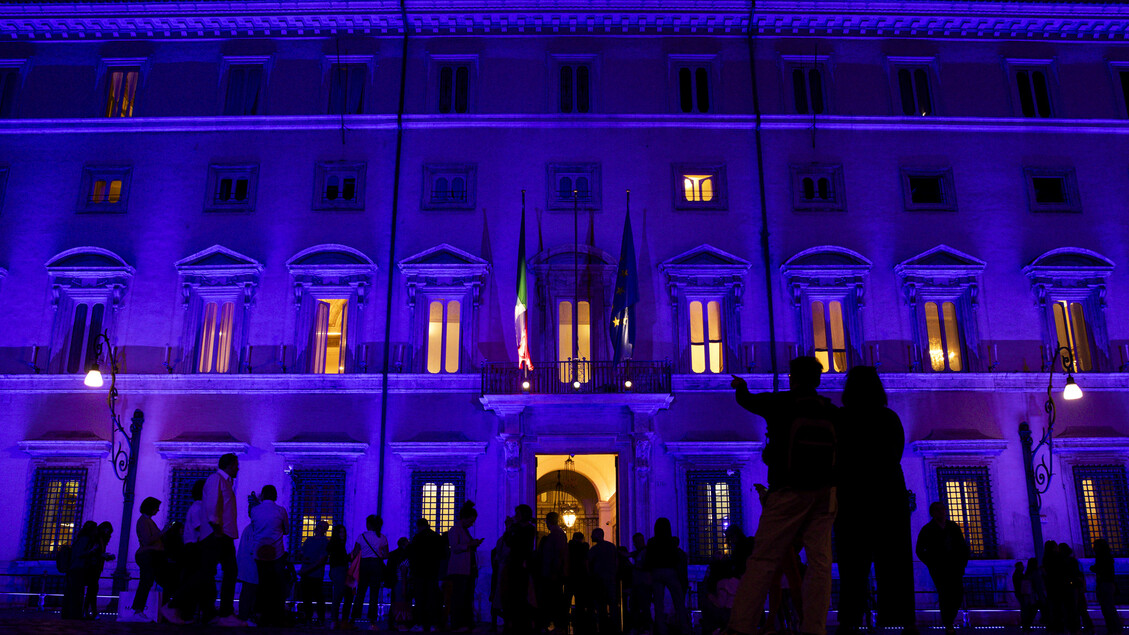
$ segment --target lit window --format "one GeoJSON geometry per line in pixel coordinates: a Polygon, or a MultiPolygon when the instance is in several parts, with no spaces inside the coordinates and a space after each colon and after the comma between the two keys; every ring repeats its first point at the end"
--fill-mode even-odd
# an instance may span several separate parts
{"type": "Polygon", "coordinates": [[[989,483],[988,468],[971,467],[967,468],[938,468],[938,483],[941,496],[947,506],[949,518],[960,526],[969,546],[971,557],[979,559],[990,559],[996,557],[996,542],[994,520],[989,483]]]}
{"type": "Polygon", "coordinates": [[[139,75],[139,68],[111,68],[107,74],[107,95],[104,117],[132,117],[135,97],[139,75]]]}
{"type": "Polygon", "coordinates": [[[364,114],[364,94],[368,67],[364,64],[339,64],[333,63],[330,69],[330,82],[328,114],[364,114]]]}
{"type": "Polygon", "coordinates": [[[438,109],[440,113],[467,113],[469,109],[469,96],[470,68],[465,65],[442,65],[439,69],[438,109]]]}
{"type": "Polygon", "coordinates": [[[559,75],[559,108],[561,113],[588,113],[590,108],[590,67],[586,64],[574,64],[572,65],[561,65],[559,75]]]}
{"type": "Polygon", "coordinates": [[[1053,306],[1053,310],[1058,347],[1067,347],[1073,359],[1073,372],[1081,372],[1093,370],[1089,334],[1083,306],[1081,302],[1056,301],[1053,306]]]}
{"type": "Polygon", "coordinates": [[[458,372],[460,357],[460,302],[456,300],[444,301],[431,301],[429,308],[427,351],[427,373],[437,373],[444,371],[450,373],[458,372]]]}
{"type": "Polygon", "coordinates": [[[678,102],[679,110],[684,113],[710,113],[710,99],[709,70],[708,66],[683,66],[677,69],[676,77],[678,90],[678,102]]]}
{"type": "Polygon", "coordinates": [[[411,532],[415,531],[414,519],[421,518],[427,520],[432,530],[441,533],[450,529],[453,525],[465,494],[465,474],[461,472],[412,472],[412,514],[411,532]]]}
{"type": "Polygon", "coordinates": [[[565,382],[573,382],[573,365],[566,361],[571,360],[578,360],[577,380],[585,384],[589,379],[589,370],[585,362],[591,361],[591,338],[590,305],[589,301],[580,301],[578,315],[574,318],[573,303],[567,300],[559,302],[559,353],[562,358],[560,366],[560,381],[565,382]]]}
{"type": "Polygon", "coordinates": [[[87,166],[83,168],[82,183],[82,197],[79,203],[79,211],[88,212],[126,212],[126,200],[131,173],[131,168],[127,167],[93,166],[87,166]]]}
{"type": "Polygon", "coordinates": [[[947,370],[958,372],[963,369],[962,352],[962,344],[960,334],[960,327],[955,304],[950,301],[942,302],[938,311],[938,303],[930,301],[924,304],[930,364],[933,371],[943,371],[947,370]]]}
{"type": "Polygon", "coordinates": [[[727,204],[725,166],[717,164],[672,164],[673,205],[675,209],[688,210],[726,210],[727,204]]]}
{"type": "Polygon", "coordinates": [[[82,521],[87,472],[82,468],[37,468],[35,472],[28,526],[27,554],[28,559],[48,559],[54,557],[53,552],[60,547],[71,544],[82,521]]]}
{"type": "Polygon", "coordinates": [[[122,184],[121,180],[99,180],[93,181],[89,198],[89,202],[94,204],[105,203],[115,204],[120,201],[122,184]]]}
{"type": "Polygon", "coordinates": [[[304,540],[314,535],[318,522],[325,521],[331,527],[344,523],[345,474],[344,470],[324,469],[295,469],[290,474],[292,486],[290,517],[292,549],[297,549],[304,540]]]}
{"type": "Polygon", "coordinates": [[[723,340],[722,336],[720,302],[713,300],[705,303],[705,309],[703,313],[703,301],[691,301],[689,305],[691,370],[695,373],[719,373],[723,371],[723,340]]]}
{"type": "Polygon", "coordinates": [[[1086,557],[1093,557],[1093,541],[1101,538],[1107,541],[1115,557],[1129,557],[1129,499],[1124,465],[1103,465],[1099,466],[1074,466],[1075,485],[1083,538],[1082,542],[1086,557]]]}
{"type": "Polygon", "coordinates": [[[345,360],[348,299],[317,300],[314,317],[310,356],[311,372],[316,373],[337,374],[345,372],[345,360]]]}
{"type": "Polygon", "coordinates": [[[842,373],[847,370],[847,346],[845,334],[843,310],[841,301],[835,300],[827,302],[816,300],[811,303],[811,312],[814,356],[819,360],[826,372],[842,373]]]}
{"type": "Polygon", "coordinates": [[[713,175],[706,174],[702,175],[687,174],[683,176],[683,181],[684,197],[687,202],[709,202],[713,200],[713,175]]]}
{"type": "Polygon", "coordinates": [[[232,335],[234,320],[235,304],[231,302],[209,302],[204,306],[199,341],[197,371],[201,373],[225,373],[229,371],[232,349],[232,335]]]}
{"type": "Polygon", "coordinates": [[[74,308],[73,317],[68,345],[67,365],[66,369],[68,373],[85,373],[95,361],[95,354],[98,344],[98,338],[103,328],[103,322],[105,307],[104,303],[79,303],[74,308]]]}
{"type": "Polygon", "coordinates": [[[909,116],[928,116],[934,114],[929,78],[929,69],[922,67],[917,68],[901,68],[897,70],[897,81],[902,110],[902,114],[909,116]]]}
{"type": "Polygon", "coordinates": [[[689,539],[688,554],[694,563],[705,563],[710,561],[715,553],[730,554],[729,546],[725,538],[725,532],[731,524],[742,525],[740,492],[741,488],[739,474],[722,471],[696,471],[687,471],[687,493],[689,508],[688,521],[689,539]]]}
{"type": "Polygon", "coordinates": [[[263,68],[262,64],[237,64],[230,67],[228,71],[228,82],[223,114],[231,116],[253,115],[260,114],[263,68]]]}

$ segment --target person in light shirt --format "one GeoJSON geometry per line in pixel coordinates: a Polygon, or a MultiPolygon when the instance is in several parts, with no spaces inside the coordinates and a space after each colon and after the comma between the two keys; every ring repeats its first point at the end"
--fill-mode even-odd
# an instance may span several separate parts
{"type": "Polygon", "coordinates": [[[360,573],[351,613],[352,622],[360,617],[366,592],[372,589],[369,601],[368,618],[371,630],[377,630],[378,603],[381,584],[384,577],[384,566],[389,554],[389,550],[387,537],[381,533],[383,522],[378,515],[369,515],[366,519],[367,530],[360,535],[355,544],[360,548],[360,573]]]}
{"type": "Polygon", "coordinates": [[[234,599],[238,565],[236,557],[235,540],[238,536],[236,501],[234,491],[234,480],[239,470],[238,456],[229,453],[220,457],[217,471],[207,478],[204,488],[203,509],[211,532],[200,540],[200,555],[203,566],[201,573],[201,610],[203,622],[209,624],[214,615],[219,615],[216,624],[220,626],[246,626],[245,622],[234,615],[234,599]],[[222,567],[223,573],[220,594],[220,606],[217,614],[214,608],[215,591],[212,585],[210,593],[206,591],[208,577],[213,577],[217,566],[222,567]]]}
{"type": "Polygon", "coordinates": [[[255,559],[258,571],[258,589],[261,617],[260,625],[281,625],[285,618],[285,582],[287,574],[287,554],[283,538],[289,533],[289,517],[286,509],[277,504],[277,489],[272,485],[265,485],[260,492],[261,502],[253,508],[250,513],[255,559]]]}

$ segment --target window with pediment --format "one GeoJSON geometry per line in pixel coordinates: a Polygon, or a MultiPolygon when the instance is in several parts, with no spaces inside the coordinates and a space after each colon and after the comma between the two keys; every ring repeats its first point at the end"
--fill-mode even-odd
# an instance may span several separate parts
{"type": "Polygon", "coordinates": [[[85,373],[95,360],[99,334],[106,333],[111,343],[116,346],[114,334],[115,321],[134,271],[121,257],[108,250],[95,247],[80,247],[60,253],[49,261],[47,266],[55,315],[51,335],[51,348],[48,370],[57,373],[85,373]]]}
{"type": "Polygon", "coordinates": [[[402,260],[399,265],[407,286],[412,357],[407,363],[412,372],[436,374],[466,372],[474,372],[476,364],[478,308],[482,289],[489,271],[489,264],[480,258],[447,244],[442,244],[402,260]]]}
{"type": "MultiPolygon", "coordinates": [[[[609,319],[616,266],[616,260],[607,252],[590,245],[569,245],[544,250],[533,258],[531,268],[535,277],[538,309],[533,316],[530,333],[542,333],[540,360],[554,360],[560,364],[560,378],[562,382],[577,380],[583,383],[588,380],[587,371],[582,365],[576,372],[580,375],[574,378],[569,360],[602,360],[610,358],[610,347],[607,341],[607,325],[609,319]]],[[[538,358],[535,350],[534,359],[538,358]]]]}
{"type": "Polygon", "coordinates": [[[914,344],[909,362],[912,370],[931,372],[964,372],[980,370],[979,342],[976,318],[978,303],[979,279],[985,265],[983,261],[945,245],[940,245],[896,265],[895,271],[901,282],[910,313],[913,340],[914,344]]]}
{"type": "Polygon", "coordinates": [[[262,267],[257,261],[218,244],[174,263],[179,273],[184,321],[180,343],[181,357],[173,363],[183,372],[202,373],[239,373],[246,362],[247,324],[253,300],[259,284],[262,267]]]}
{"type": "Polygon", "coordinates": [[[750,262],[709,245],[702,245],[665,261],[659,266],[666,279],[672,307],[677,372],[703,374],[738,372],[745,367],[742,350],[739,311],[742,302],[743,280],[750,267],[750,262]]]}
{"type": "Polygon", "coordinates": [[[852,366],[863,363],[863,337],[859,312],[864,307],[866,282],[871,268],[871,262],[854,251],[834,246],[819,246],[800,252],[784,263],[782,273],[793,305],[802,354],[817,357],[827,373],[845,373],[852,366]]]}
{"type": "Polygon", "coordinates": [[[1099,253],[1079,248],[1062,248],[1046,252],[1022,270],[1031,281],[1037,307],[1043,320],[1044,364],[1053,361],[1055,351],[1064,346],[1070,353],[1073,365],[1072,372],[1105,371],[1111,368],[1105,317],[1106,281],[1113,270],[1113,263],[1099,253]]]}
{"type": "MultiPolygon", "coordinates": [[[[309,248],[292,257],[287,264],[293,286],[296,315],[292,363],[297,372],[317,374],[339,374],[356,372],[368,362],[364,358],[365,345],[358,340],[362,332],[363,312],[376,266],[365,254],[344,245],[326,244],[309,248]]],[[[284,365],[290,364],[292,359],[284,358],[284,365]]]]}

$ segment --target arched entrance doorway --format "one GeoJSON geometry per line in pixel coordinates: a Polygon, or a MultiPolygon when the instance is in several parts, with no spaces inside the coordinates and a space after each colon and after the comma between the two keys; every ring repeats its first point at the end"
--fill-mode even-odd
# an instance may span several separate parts
{"type": "Polygon", "coordinates": [[[550,511],[557,511],[561,518],[560,526],[570,538],[574,532],[582,532],[586,541],[591,541],[591,531],[599,526],[604,529],[606,539],[615,542],[618,531],[616,473],[616,454],[600,455],[537,455],[536,508],[538,531],[542,534],[547,532],[545,517],[550,511]]]}

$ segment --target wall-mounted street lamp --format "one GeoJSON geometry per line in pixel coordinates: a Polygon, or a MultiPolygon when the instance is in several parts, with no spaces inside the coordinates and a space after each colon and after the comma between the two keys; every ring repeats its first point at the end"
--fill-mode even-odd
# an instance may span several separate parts
{"type": "Polygon", "coordinates": [[[121,523],[118,533],[119,539],[118,555],[113,578],[113,593],[115,598],[128,588],[129,577],[127,569],[130,534],[131,529],[139,446],[144,415],[140,409],[136,409],[131,419],[131,427],[126,430],[116,409],[119,393],[116,387],[116,380],[119,369],[117,356],[108,338],[108,332],[97,334],[93,363],[84,378],[84,385],[93,388],[101,388],[105,384],[98,360],[102,359],[104,342],[110,373],[110,385],[107,396],[107,404],[110,412],[112,453],[111,460],[116,477],[123,482],[123,503],[121,523]]]}

